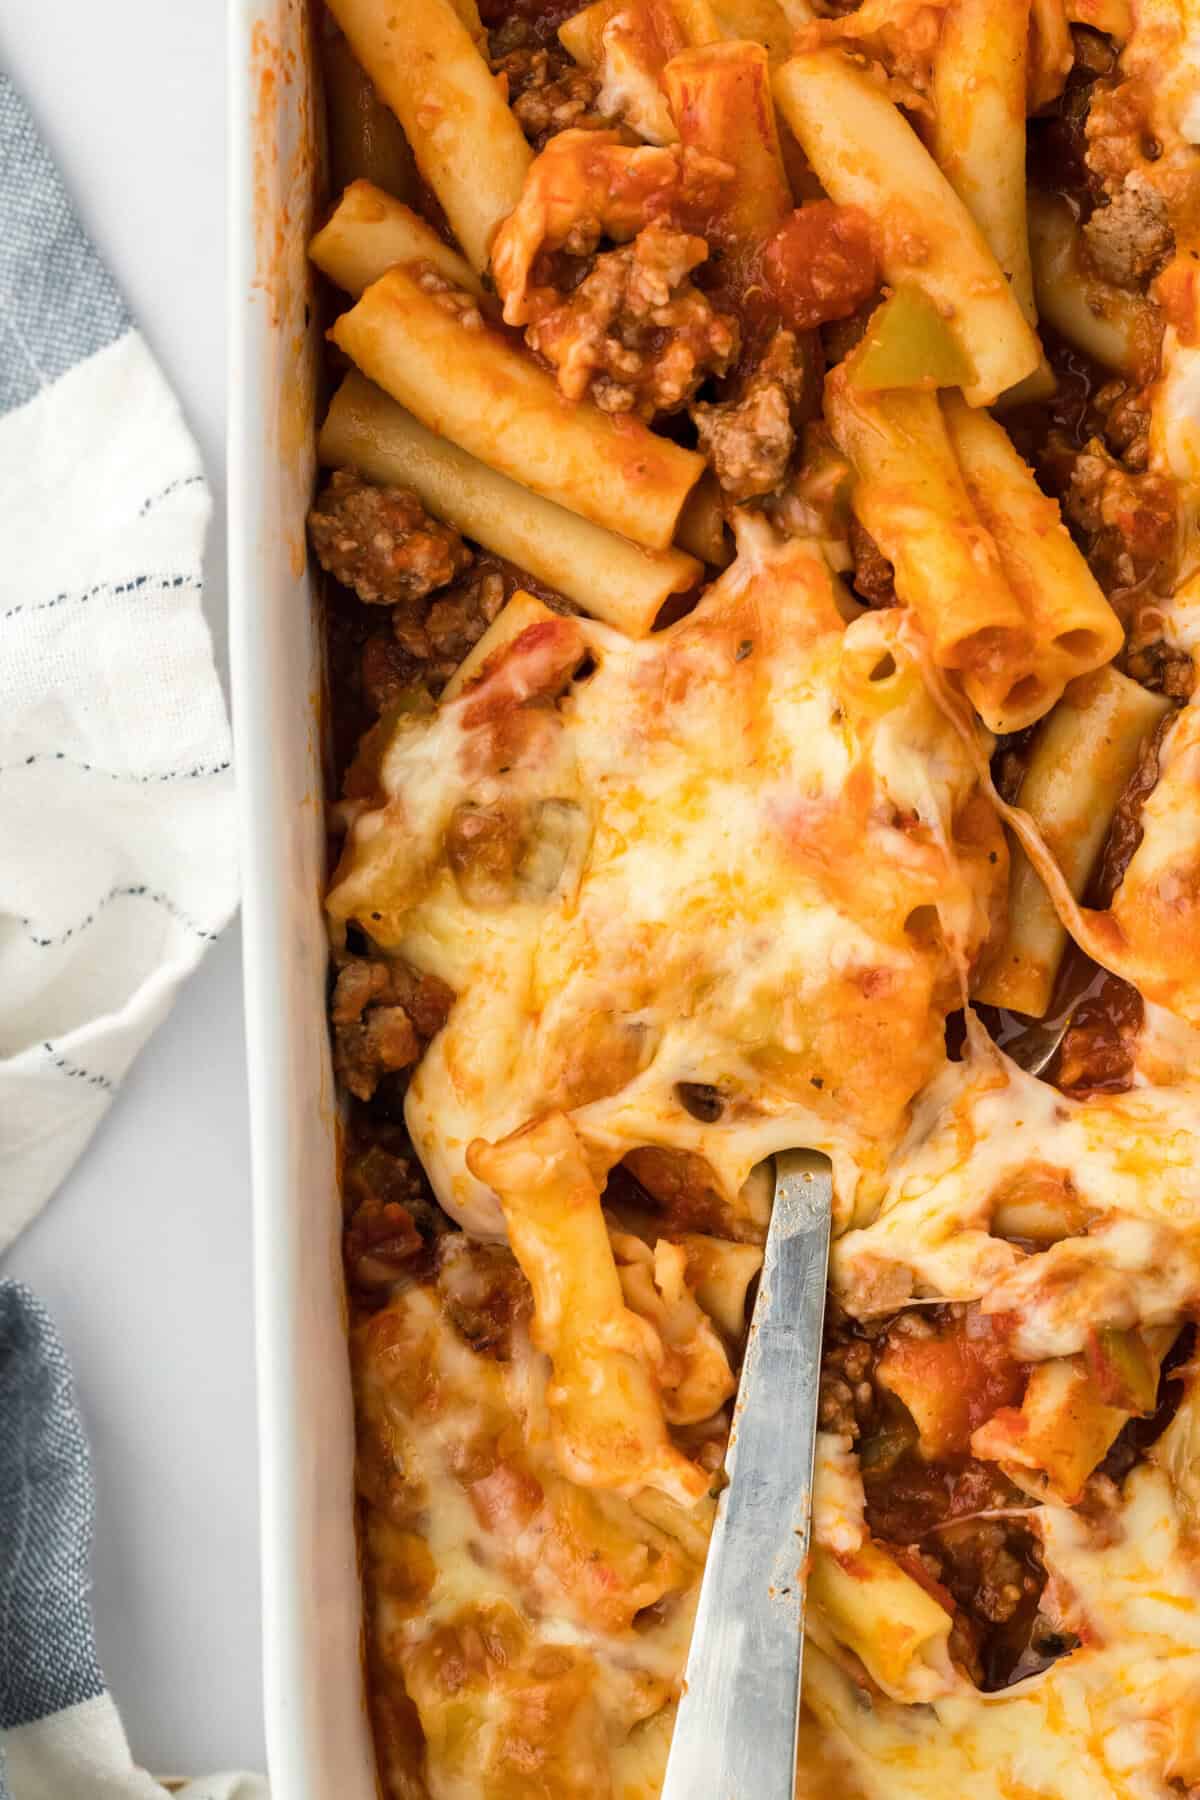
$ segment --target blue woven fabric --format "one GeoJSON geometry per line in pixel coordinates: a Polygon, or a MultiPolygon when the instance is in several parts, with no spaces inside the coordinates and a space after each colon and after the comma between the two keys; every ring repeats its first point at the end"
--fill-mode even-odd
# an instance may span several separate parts
{"type": "Polygon", "coordinates": [[[87,1447],[76,1408],[69,1365],[49,1315],[26,1287],[13,1281],[0,1282],[0,1730],[36,1721],[103,1692],[104,1684],[95,1652],[90,1614],[88,1565],[93,1527],[93,1500],[87,1447]]]}
{"type": "Polygon", "coordinates": [[[76,365],[123,334],[133,323],[120,295],[78,223],[61,180],[12,81],[0,71],[0,415],[20,406],[76,365]]]}

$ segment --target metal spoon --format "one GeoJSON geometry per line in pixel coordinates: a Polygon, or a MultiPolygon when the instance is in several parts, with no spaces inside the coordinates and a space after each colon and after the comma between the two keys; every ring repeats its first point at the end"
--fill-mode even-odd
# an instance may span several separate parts
{"type": "Polygon", "coordinates": [[[1040,1076],[1051,1063],[1062,1044],[1073,1018],[1073,1009],[1069,1009],[1056,1020],[1046,1023],[1034,1023],[1016,1039],[1004,1046],[1008,1057],[1028,1074],[1040,1076]]]}
{"type": "Polygon", "coordinates": [[[826,1157],[800,1150],[776,1157],[774,1204],[725,1465],[729,1483],[720,1498],[702,1586],[685,1679],[661,1800],[793,1800],[811,1498],[832,1199],[832,1170],[826,1157]]]}

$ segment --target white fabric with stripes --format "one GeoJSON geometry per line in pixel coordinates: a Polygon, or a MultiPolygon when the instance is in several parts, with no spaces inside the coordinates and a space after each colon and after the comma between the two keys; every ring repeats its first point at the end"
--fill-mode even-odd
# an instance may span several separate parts
{"type": "Polygon", "coordinates": [[[229,919],[237,899],[230,736],[201,603],[201,555],[211,503],[196,449],[171,393],[137,331],[130,328],[0,418],[0,1027],[0,1250],[21,1230],[65,1175],[97,1123],[138,1050],[167,1011],[176,989],[229,919]]]}

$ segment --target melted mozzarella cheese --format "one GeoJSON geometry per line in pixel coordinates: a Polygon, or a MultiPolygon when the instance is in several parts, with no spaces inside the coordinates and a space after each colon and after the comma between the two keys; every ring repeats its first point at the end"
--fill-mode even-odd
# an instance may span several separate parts
{"type": "Polygon", "coordinates": [[[459,999],[409,1087],[408,1127],[444,1206],[474,1233],[500,1235],[504,1224],[495,1198],[465,1166],[471,1139],[496,1140],[552,1107],[567,1111],[600,1172],[641,1144],[691,1149],[705,1157],[731,1203],[762,1156],[801,1141],[837,1157],[845,1194],[905,1127],[912,1098],[943,1062],[942,1016],[961,999],[962,971],[986,934],[1005,874],[1003,838],[990,816],[955,834],[978,789],[970,755],[928,697],[895,620],[871,614],[844,625],[830,573],[811,545],[777,542],[762,522],[743,523],[739,561],[679,625],[638,643],[582,621],[578,630],[597,666],[553,707],[496,713],[485,686],[467,690],[431,720],[404,721],[379,762],[383,803],[357,819],[329,902],[336,917],[360,919],[376,940],[451,983],[459,999]],[[577,809],[577,844],[544,894],[515,885],[504,905],[467,897],[436,848],[462,805],[537,820],[547,806],[577,809]],[[678,1083],[712,1084],[725,1100],[719,1122],[697,1121],[679,1100],[678,1083]]]}
{"type": "Polygon", "coordinates": [[[1200,1087],[1196,1082],[1073,1101],[1021,1070],[989,1046],[960,1065],[949,1065],[922,1098],[917,1121],[887,1172],[872,1218],[840,1238],[833,1252],[833,1282],[848,1309],[862,1316],[890,1312],[915,1297],[980,1301],[986,1312],[1016,1314],[1018,1354],[1037,1360],[1078,1352],[1092,1327],[1153,1325],[1176,1321],[1200,1302],[1200,1087]],[[1039,1186],[1057,1180],[1063,1195],[1059,1239],[1034,1252],[992,1231],[1000,1204],[1018,1202],[1032,1170],[1039,1186]]]}
{"type": "Polygon", "coordinates": [[[814,1466],[812,1536],[814,1543],[836,1554],[845,1555],[860,1549],[867,1535],[864,1521],[865,1499],[862,1480],[850,1437],[822,1431],[817,1434],[814,1466]]]}
{"type": "MultiPolygon", "coordinates": [[[[1196,1028],[1197,905],[1196,706],[1175,726],[1141,848],[1113,910],[1154,979],[1133,1091],[1071,1102],[973,1040],[964,1064],[945,1063],[941,1029],[1006,883],[1002,841],[955,831],[976,791],[973,758],[926,699],[893,619],[874,613],[843,629],[830,579],[811,551],[743,525],[737,563],[688,620],[637,644],[584,620],[578,628],[595,664],[506,760],[493,726],[470,724],[471,694],[397,730],[380,763],[380,802],[357,819],[332,900],[336,919],[361,918],[375,940],[449,982],[459,997],[408,1089],[409,1128],[444,1206],[477,1234],[503,1232],[496,1199],[465,1167],[471,1140],[500,1138],[551,1106],[566,1109],[600,1173],[630,1149],[653,1144],[702,1155],[731,1201],[762,1157],[800,1142],[834,1158],[840,1217],[832,1280],[849,1312],[880,1316],[911,1300],[965,1300],[1014,1318],[1015,1350],[1031,1361],[1076,1355],[1092,1328],[1170,1325],[1200,1308],[1200,1044],[1196,1028]],[[462,804],[569,822],[565,853],[544,856],[503,905],[471,904],[445,862],[444,834],[462,804]],[[726,1103],[717,1123],[693,1118],[676,1091],[683,1082],[715,1085],[726,1103]],[[1038,1220],[1036,1247],[1010,1220],[1038,1220]]],[[[457,1339],[430,1293],[410,1290],[395,1357],[380,1343],[365,1364],[409,1496],[388,1506],[429,1548],[429,1586],[415,1599],[381,1579],[373,1622],[380,1656],[396,1659],[421,1714],[433,1800],[533,1792],[505,1759],[514,1739],[558,1760],[537,1772],[547,1794],[649,1800],[658,1793],[686,1651],[707,1519],[659,1530],[623,1497],[573,1491],[553,1465],[541,1362],[523,1342],[506,1366],[475,1355],[457,1339]],[[499,1659],[480,1674],[470,1657],[491,1632],[499,1659]],[[471,1455],[503,1440],[507,1452],[472,1475],[471,1455]],[[532,1729],[520,1690],[541,1709],[532,1729]]],[[[1200,1380],[1191,1372],[1176,1417],[1108,1515],[1089,1519],[1052,1499],[1033,1509],[1049,1579],[1043,1603],[1081,1641],[1046,1671],[994,1695],[948,1679],[911,1706],[887,1697],[819,1619],[807,1654],[799,1794],[806,1800],[1169,1800],[1200,1785],[1200,1380]]],[[[1181,483],[1184,581],[1160,605],[1168,641],[1200,651],[1200,284],[1179,282],[1152,406],[1152,466],[1181,483]]],[[[1138,0],[1122,72],[1147,77],[1156,186],[1169,198],[1200,135],[1200,20],[1196,0],[1138,0]]],[[[814,1483],[814,1542],[849,1562],[870,1540],[853,1444],[821,1433],[814,1483]]],[[[1192,243],[1176,231],[1183,274],[1192,243]]],[[[647,100],[626,82],[620,104],[647,100]]]]}
{"type": "Polygon", "coordinates": [[[478,1794],[523,1796],[535,1774],[558,1797],[612,1792],[613,1800],[640,1800],[650,1775],[660,1779],[698,1591],[699,1565],[684,1545],[615,1496],[579,1490],[559,1475],[552,1450],[545,1398],[546,1366],[518,1329],[506,1362],[471,1350],[448,1321],[443,1296],[416,1285],[359,1329],[359,1388],[366,1457],[384,1468],[365,1531],[368,1562],[374,1561],[372,1635],[378,1656],[399,1672],[417,1707],[426,1743],[424,1777],[433,1800],[471,1800],[478,1794]],[[523,1732],[521,1708],[538,1685],[542,1691],[525,1768],[509,1760],[523,1732]],[[573,1746],[569,1770],[555,1766],[554,1720],[573,1746]],[[398,1572],[412,1563],[412,1537],[423,1544],[418,1585],[398,1572]]]}
{"type": "Polygon", "coordinates": [[[1068,1618],[1083,1640],[1077,1650],[1012,1689],[985,1696],[961,1688],[916,1709],[867,1693],[851,1673],[817,1651],[806,1660],[806,1702],[851,1770],[862,1800],[942,1800],[947,1791],[1003,1800],[1167,1800],[1200,1773],[1200,1741],[1193,1735],[1200,1693],[1200,1572],[1186,1539],[1195,1526],[1167,1475],[1148,1466],[1130,1476],[1121,1506],[1112,1518],[1091,1526],[1065,1507],[1044,1506],[1042,1528],[1046,1562],[1068,1618]]]}

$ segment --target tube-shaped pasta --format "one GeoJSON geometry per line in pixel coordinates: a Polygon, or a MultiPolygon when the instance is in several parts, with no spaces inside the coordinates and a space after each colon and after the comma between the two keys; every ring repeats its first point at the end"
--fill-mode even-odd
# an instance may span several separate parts
{"type": "Polygon", "coordinates": [[[486,43],[486,32],[475,0],[451,0],[453,9],[474,40],[482,46],[486,43]]]}
{"type": "Polygon", "coordinates": [[[767,51],[772,64],[785,58],[790,52],[796,30],[814,17],[804,0],[741,0],[714,0],[714,7],[722,33],[726,38],[748,40],[761,44],[767,51]]]}
{"type": "Polygon", "coordinates": [[[1071,679],[1107,664],[1119,651],[1123,638],[1121,624],[1062,521],[1057,502],[1044,494],[1003,427],[985,413],[968,408],[957,396],[946,394],[942,404],[949,432],[971,499],[995,541],[1005,575],[1031,623],[1038,647],[1039,670],[1061,689],[1071,679]]]}
{"type": "Polygon", "coordinates": [[[944,1608],[875,1544],[867,1540],[858,1550],[840,1558],[819,1545],[812,1552],[807,1596],[835,1640],[854,1652],[883,1691],[896,1700],[924,1703],[949,1689],[954,1679],[947,1648],[952,1620],[944,1608]]]}
{"type": "Polygon", "coordinates": [[[464,688],[469,688],[486,663],[497,655],[498,650],[504,650],[532,625],[541,625],[554,616],[543,600],[519,587],[506,606],[502,607],[477,643],[466,655],[444,687],[439,702],[443,706],[458,698],[464,688]]]}
{"type": "Polygon", "coordinates": [[[1027,322],[1036,328],[1025,199],[1027,46],[1029,34],[1029,0],[951,0],[943,19],[933,66],[934,154],[943,173],[974,218],[1004,274],[1027,322]]]}
{"type": "Polygon", "coordinates": [[[427,290],[410,269],[398,265],[373,284],[333,326],[331,336],[362,370],[430,428],[546,498],[652,548],[668,548],[685,498],[705,467],[700,456],[650,432],[639,420],[609,416],[591,405],[565,403],[552,377],[507,338],[485,326],[476,311],[463,318],[445,303],[447,295],[427,290]]]}
{"type": "Polygon", "coordinates": [[[565,1115],[556,1112],[492,1146],[476,1140],[466,1153],[472,1173],[495,1189],[502,1203],[512,1249],[534,1292],[534,1341],[551,1359],[555,1377],[547,1393],[557,1458],[564,1473],[579,1484],[634,1492],[646,1484],[687,1505],[706,1495],[710,1477],[672,1446],[646,1352],[647,1330],[625,1305],[597,1189],[578,1138],[565,1115]]]}
{"type": "Polygon", "coordinates": [[[993,540],[976,513],[959,468],[936,395],[914,390],[864,394],[854,389],[841,366],[826,379],[826,417],[839,447],[856,468],[853,509],[894,566],[897,595],[918,614],[938,666],[958,673],[967,694],[991,730],[1008,731],[1032,722],[1046,710],[1049,689],[1035,671],[1034,638],[1019,602],[1008,583],[993,540]]]}
{"type": "Polygon", "coordinates": [[[693,1283],[697,1302],[731,1341],[738,1341],[745,1328],[748,1291],[751,1283],[762,1267],[763,1251],[756,1245],[732,1242],[703,1234],[683,1233],[677,1240],[686,1252],[688,1276],[693,1283]]]}
{"type": "Polygon", "coordinates": [[[578,64],[589,69],[597,68],[604,60],[604,34],[611,21],[622,13],[630,14],[639,33],[648,39],[648,53],[657,57],[656,74],[670,57],[689,44],[701,44],[717,41],[722,34],[710,0],[635,0],[631,9],[630,0],[595,0],[592,4],[563,22],[558,31],[559,40],[578,64]]]}
{"type": "Polygon", "coordinates": [[[527,490],[426,428],[359,373],[349,373],[334,398],[319,438],[319,456],[326,466],[352,466],[376,483],[409,486],[432,513],[571,599],[594,616],[633,636],[646,634],[669,594],[691,587],[702,573],[701,564],[678,549],[650,552],[527,490]]]}
{"type": "Polygon", "coordinates": [[[335,190],[363,178],[398,198],[414,198],[418,180],[415,159],[398,119],[378,95],[373,84],[341,33],[321,35],[321,70],[325,94],[331,182],[335,190]]]}
{"type": "Polygon", "coordinates": [[[974,367],[975,379],[963,390],[972,406],[988,404],[1039,366],[1040,346],[981,231],[910,125],[865,70],[837,49],[823,49],[794,56],[776,70],[772,81],[776,100],[830,196],[839,203],[861,206],[874,223],[882,268],[891,285],[912,281],[922,288],[944,316],[974,367]]]}
{"type": "Polygon", "coordinates": [[[494,231],[518,202],[532,152],[473,36],[448,0],[332,0],[329,6],[364,69],[401,122],[422,173],[443,206],[456,238],[477,272],[486,269],[494,231]]]}
{"type": "Polygon", "coordinates": [[[1110,1448],[1130,1414],[1104,1403],[1090,1382],[1082,1358],[1056,1359],[1038,1365],[1032,1373],[1022,1407],[1003,1409],[973,1434],[972,1453],[980,1458],[1040,1473],[1046,1477],[1049,1493],[1066,1504],[1078,1502],[1088,1477],[1110,1448]]]}
{"type": "Polygon", "coordinates": [[[455,286],[482,297],[483,287],[470,265],[413,210],[367,180],[357,180],[348,185],[327,223],[310,241],[309,257],[331,280],[356,298],[389,268],[400,262],[426,261],[455,286]]]}
{"type": "MultiPolygon", "coordinates": [[[[1076,899],[1081,895],[1106,836],[1121,793],[1136,768],[1143,747],[1170,704],[1108,666],[1073,682],[1039,731],[1019,795],[1019,806],[1035,821],[1076,899]]],[[[1006,935],[988,959],[973,989],[974,999],[1034,1017],[1045,1015],[1068,936],[1046,891],[1020,845],[1012,844],[1006,935]]]]}
{"type": "Polygon", "coordinates": [[[1063,0],[1032,0],[1027,109],[1029,113],[1035,113],[1055,100],[1062,92],[1074,61],[1074,49],[1063,0]]]}
{"type": "Polygon", "coordinates": [[[1066,17],[1071,23],[1082,24],[1110,36],[1119,44],[1124,44],[1132,33],[1134,21],[1131,0],[1067,0],[1065,11],[1066,17]]]}
{"type": "Polygon", "coordinates": [[[680,547],[707,564],[724,568],[732,559],[732,547],[723,511],[721,489],[712,469],[706,471],[688,497],[680,516],[676,533],[676,541],[680,547]]]}
{"type": "Polygon", "coordinates": [[[689,45],[717,41],[721,32],[708,0],[594,0],[593,4],[566,21],[559,29],[559,39],[576,61],[602,79],[596,106],[603,114],[626,121],[645,141],[660,145],[677,142],[678,134],[660,79],[667,61],[689,45]]]}
{"type": "Polygon", "coordinates": [[[1087,1480],[1132,1415],[1152,1411],[1161,1363],[1176,1334],[1174,1327],[1158,1327],[1139,1332],[1099,1332],[1095,1336],[1117,1340],[1118,1354],[1137,1359],[1148,1383],[1148,1405],[1111,1404],[1102,1382],[1082,1356],[1052,1359],[1034,1367],[1020,1408],[1003,1408],[973,1434],[970,1447],[975,1456],[1038,1472],[1046,1477],[1048,1495],[1070,1506],[1078,1502],[1087,1480]]]}
{"type": "Polygon", "coordinates": [[[765,48],[754,42],[722,42],[684,51],[667,64],[662,78],[683,146],[713,155],[733,165],[736,174],[723,193],[717,227],[722,237],[749,251],[767,240],[791,210],[792,198],[781,157],[765,48]]]}
{"type": "Polygon", "coordinates": [[[544,603],[525,590],[517,589],[447,682],[440,696],[440,703],[444,705],[456,699],[475,679],[488,661],[518,637],[531,625],[552,620],[555,615],[544,603]]]}
{"type": "Polygon", "coordinates": [[[1104,281],[1084,265],[1079,227],[1068,203],[1063,199],[1031,190],[1027,201],[1035,298],[1039,315],[1072,344],[1104,366],[1143,379],[1153,374],[1157,357],[1158,329],[1153,309],[1143,297],[1104,281]]]}

